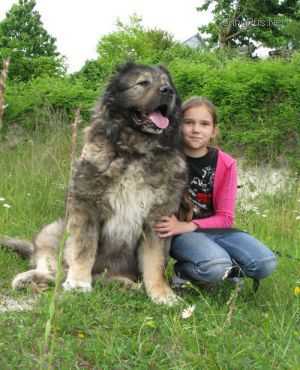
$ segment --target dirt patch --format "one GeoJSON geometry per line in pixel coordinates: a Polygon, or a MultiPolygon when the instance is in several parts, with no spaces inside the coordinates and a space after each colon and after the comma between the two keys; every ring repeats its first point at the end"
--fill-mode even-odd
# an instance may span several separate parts
{"type": "Polygon", "coordinates": [[[0,314],[3,313],[7,312],[20,311],[28,311],[33,309],[36,300],[32,298],[13,299],[11,297],[0,294],[0,314]]]}
{"type": "Polygon", "coordinates": [[[245,165],[243,160],[239,159],[238,174],[238,183],[239,187],[238,192],[238,206],[243,209],[250,210],[253,208],[254,202],[263,196],[268,195],[273,195],[282,192],[285,194],[294,186],[296,179],[288,168],[280,167],[282,168],[274,168],[269,165],[264,165],[252,167],[245,165]]]}

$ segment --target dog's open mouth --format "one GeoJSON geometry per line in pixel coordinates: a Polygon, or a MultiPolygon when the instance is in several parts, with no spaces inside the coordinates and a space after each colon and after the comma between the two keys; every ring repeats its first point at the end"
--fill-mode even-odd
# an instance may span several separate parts
{"type": "Polygon", "coordinates": [[[169,126],[169,120],[167,116],[166,115],[168,110],[168,106],[166,105],[161,105],[154,111],[148,114],[140,112],[135,112],[133,116],[135,122],[137,126],[139,126],[142,130],[150,133],[154,133],[159,134],[165,129],[169,126]]]}

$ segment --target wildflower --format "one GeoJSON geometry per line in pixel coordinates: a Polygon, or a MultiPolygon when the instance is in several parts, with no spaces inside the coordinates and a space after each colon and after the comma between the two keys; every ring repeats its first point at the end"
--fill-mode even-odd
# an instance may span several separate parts
{"type": "Polygon", "coordinates": [[[85,337],[85,334],[81,332],[79,332],[78,334],[77,332],[77,337],[81,338],[82,339],[86,338],[85,337]]]}
{"type": "Polygon", "coordinates": [[[0,202],[6,201],[5,200],[5,198],[1,197],[0,198],[0,202]]]}
{"type": "Polygon", "coordinates": [[[296,215],[296,220],[300,220],[300,215],[298,215],[297,217],[296,215]]]}
{"type": "Polygon", "coordinates": [[[294,288],[294,293],[296,296],[300,296],[300,287],[298,286],[294,288]]]}
{"type": "Polygon", "coordinates": [[[262,217],[265,218],[268,216],[266,214],[262,214],[262,217]]]}
{"type": "Polygon", "coordinates": [[[192,316],[193,313],[196,307],[196,305],[192,305],[190,306],[189,306],[185,309],[183,310],[181,315],[182,319],[186,319],[192,316]]]}
{"type": "Polygon", "coordinates": [[[10,205],[6,203],[5,204],[4,202],[3,207],[8,209],[11,208],[11,205],[10,205]]]}

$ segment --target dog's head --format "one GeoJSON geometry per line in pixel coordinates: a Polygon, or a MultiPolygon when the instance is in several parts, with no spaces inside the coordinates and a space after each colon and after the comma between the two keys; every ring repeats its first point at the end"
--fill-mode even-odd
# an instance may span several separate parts
{"type": "Polygon", "coordinates": [[[150,66],[128,63],[118,68],[108,84],[102,100],[102,107],[109,118],[107,120],[107,135],[115,142],[123,126],[129,126],[137,130],[149,135],[161,136],[167,142],[174,137],[178,130],[178,125],[180,117],[180,101],[175,88],[168,71],[163,66],[150,66]]]}

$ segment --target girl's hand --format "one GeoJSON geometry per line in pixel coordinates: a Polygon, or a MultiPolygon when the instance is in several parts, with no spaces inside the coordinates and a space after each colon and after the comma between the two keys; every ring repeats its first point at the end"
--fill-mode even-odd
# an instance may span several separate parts
{"type": "Polygon", "coordinates": [[[176,235],[181,234],[188,232],[195,231],[197,228],[197,226],[191,222],[183,222],[179,221],[175,215],[170,216],[172,217],[165,216],[160,219],[160,220],[154,227],[155,232],[157,233],[160,238],[165,238],[176,235]]]}

